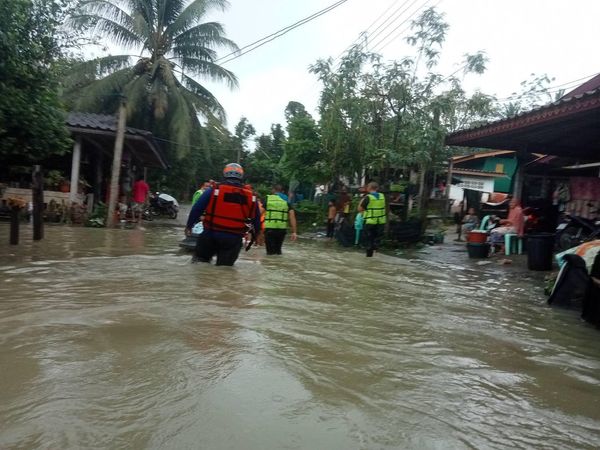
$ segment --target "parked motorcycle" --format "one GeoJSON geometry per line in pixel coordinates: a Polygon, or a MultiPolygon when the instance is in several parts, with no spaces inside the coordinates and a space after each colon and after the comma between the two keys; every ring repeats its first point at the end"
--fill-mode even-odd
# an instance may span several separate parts
{"type": "Polygon", "coordinates": [[[600,217],[597,216],[598,211],[591,211],[596,214],[596,218],[590,219],[565,213],[563,220],[558,226],[556,230],[556,240],[558,248],[563,251],[591,240],[600,239],[600,217]]]}
{"type": "Polygon", "coordinates": [[[157,217],[162,216],[166,216],[172,219],[176,219],[179,211],[179,204],[175,198],[167,194],[158,192],[150,195],[148,208],[144,212],[144,220],[152,220],[157,217]]]}

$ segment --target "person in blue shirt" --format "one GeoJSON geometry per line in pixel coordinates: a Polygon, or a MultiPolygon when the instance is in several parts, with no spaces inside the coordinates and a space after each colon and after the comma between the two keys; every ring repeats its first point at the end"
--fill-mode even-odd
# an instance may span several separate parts
{"type": "Polygon", "coordinates": [[[217,256],[216,265],[225,265],[232,266],[239,256],[242,246],[242,238],[252,228],[259,234],[261,228],[259,207],[256,197],[250,188],[242,184],[244,174],[243,169],[239,164],[233,163],[225,167],[223,173],[224,181],[206,189],[193,206],[189,214],[185,232],[186,236],[190,236],[192,228],[203,217],[204,231],[198,237],[196,245],[195,256],[197,261],[209,263],[213,257],[217,256]]]}

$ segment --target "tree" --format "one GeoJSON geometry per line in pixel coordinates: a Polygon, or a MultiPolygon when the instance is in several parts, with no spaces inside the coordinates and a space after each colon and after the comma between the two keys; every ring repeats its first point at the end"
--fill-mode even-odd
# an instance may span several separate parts
{"type": "Polygon", "coordinates": [[[559,89],[555,91],[551,91],[549,86],[555,79],[548,76],[547,74],[539,75],[532,73],[530,79],[520,82],[521,89],[520,93],[514,92],[503,102],[499,101],[497,105],[497,116],[500,118],[508,118],[558,100],[565,94],[565,89],[559,89]]]}
{"type": "Polygon", "coordinates": [[[12,0],[0,2],[0,157],[14,157],[36,161],[55,154],[63,154],[70,146],[69,135],[65,125],[65,115],[59,96],[58,73],[55,63],[62,53],[56,36],[62,14],[67,3],[58,1],[50,2],[39,0],[12,0]]]}
{"type": "Polygon", "coordinates": [[[317,125],[313,118],[307,113],[303,105],[296,102],[290,102],[286,111],[292,112],[286,115],[288,118],[288,124],[287,128],[288,138],[284,147],[284,153],[280,163],[282,172],[285,177],[291,181],[315,183],[322,180],[326,175],[325,165],[321,148],[321,143],[317,125]]]}
{"type": "Polygon", "coordinates": [[[277,183],[283,184],[290,181],[283,176],[280,166],[280,162],[283,156],[286,139],[284,131],[280,124],[272,124],[270,134],[263,134],[256,139],[256,147],[254,152],[250,153],[246,159],[244,165],[245,170],[248,181],[253,184],[270,185],[277,183]]]}
{"type": "Polygon", "coordinates": [[[240,163],[245,160],[248,154],[247,141],[256,134],[256,130],[246,117],[242,117],[235,128],[235,133],[232,140],[234,154],[231,155],[231,160],[240,163]]]}
{"type": "Polygon", "coordinates": [[[209,119],[225,120],[225,113],[217,98],[194,77],[206,78],[225,83],[231,87],[238,86],[235,75],[218,64],[216,49],[223,48],[234,51],[239,50],[235,43],[226,38],[222,25],[216,22],[204,22],[205,17],[214,10],[224,10],[228,4],[226,0],[133,0],[129,1],[111,0],[79,0],[77,11],[72,17],[72,23],[92,36],[99,35],[126,49],[134,49],[139,56],[127,54],[101,57],[81,64],[70,82],[71,96],[77,108],[108,113],[114,113],[120,94],[127,97],[129,123],[152,131],[158,136],[167,140],[171,159],[182,158],[192,149],[191,138],[199,126],[198,113],[209,119]]]}

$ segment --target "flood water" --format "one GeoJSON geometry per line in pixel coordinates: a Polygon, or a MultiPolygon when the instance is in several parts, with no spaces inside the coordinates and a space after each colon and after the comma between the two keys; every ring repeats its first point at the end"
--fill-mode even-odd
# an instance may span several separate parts
{"type": "Polygon", "coordinates": [[[190,256],[177,251],[182,229],[153,227],[145,230],[104,230],[62,227],[46,228],[46,240],[33,245],[25,228],[21,246],[9,248],[7,226],[0,223],[0,448],[219,449],[299,449],[598,448],[600,444],[600,332],[580,321],[576,312],[547,308],[539,281],[518,277],[498,265],[476,266],[462,252],[443,262],[433,254],[413,253],[401,259],[380,255],[372,260],[323,242],[304,240],[286,245],[284,257],[266,258],[260,250],[244,254],[233,269],[190,263],[190,256]]]}

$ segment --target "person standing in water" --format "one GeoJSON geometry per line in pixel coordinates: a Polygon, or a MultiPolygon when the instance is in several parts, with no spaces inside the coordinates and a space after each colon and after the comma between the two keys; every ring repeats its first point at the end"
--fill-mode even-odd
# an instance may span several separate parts
{"type": "Polygon", "coordinates": [[[272,194],[266,197],[264,203],[265,214],[264,227],[264,238],[267,255],[282,255],[282,246],[287,232],[288,220],[292,231],[291,236],[293,242],[297,239],[297,227],[295,213],[286,196],[283,194],[281,185],[275,185],[272,190],[272,194]]]}
{"type": "Polygon", "coordinates": [[[326,236],[330,239],[334,239],[335,221],[336,216],[337,212],[337,209],[333,200],[328,201],[328,209],[327,228],[327,232],[326,236]]]}
{"type": "Polygon", "coordinates": [[[242,247],[242,239],[252,226],[255,233],[260,233],[260,214],[257,199],[250,187],[242,184],[244,173],[243,169],[238,163],[227,164],[223,171],[224,182],[207,188],[194,205],[189,215],[185,232],[186,236],[190,236],[192,227],[197,223],[201,216],[204,216],[203,223],[203,232],[198,236],[195,253],[196,261],[209,263],[216,254],[216,265],[232,266],[238,258],[242,247]]]}
{"type": "Polygon", "coordinates": [[[366,256],[371,257],[378,248],[384,229],[387,217],[386,210],[386,204],[384,195],[378,192],[379,187],[376,182],[370,182],[367,186],[367,195],[361,201],[358,208],[359,213],[362,213],[364,218],[364,231],[367,241],[367,247],[366,256]]]}

